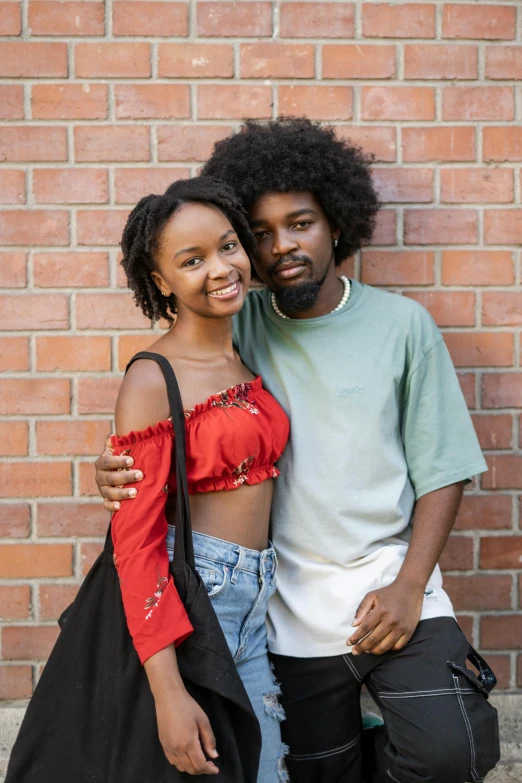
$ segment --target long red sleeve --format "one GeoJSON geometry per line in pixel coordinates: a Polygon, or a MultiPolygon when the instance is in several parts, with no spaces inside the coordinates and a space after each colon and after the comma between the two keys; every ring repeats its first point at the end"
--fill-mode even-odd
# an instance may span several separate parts
{"type": "Polygon", "coordinates": [[[167,495],[166,486],[171,467],[172,443],[172,428],[169,422],[161,422],[154,427],[122,437],[113,436],[112,441],[115,455],[130,454],[144,475],[144,479],[127,487],[135,486],[138,493],[135,499],[123,502],[112,518],[112,533],[115,555],[115,564],[119,575],[123,601],[129,630],[142,663],[155,653],[172,643],[179,644],[191,634],[193,629],[169,572],[169,562],[166,547],[167,522],[165,514],[167,495]]]}

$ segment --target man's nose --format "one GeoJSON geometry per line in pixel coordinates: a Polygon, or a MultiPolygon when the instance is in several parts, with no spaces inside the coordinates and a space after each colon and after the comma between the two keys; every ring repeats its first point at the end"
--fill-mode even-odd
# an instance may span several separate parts
{"type": "Polygon", "coordinates": [[[298,249],[299,245],[296,239],[291,232],[285,231],[280,231],[278,232],[274,232],[272,242],[272,254],[275,256],[283,256],[298,249]]]}

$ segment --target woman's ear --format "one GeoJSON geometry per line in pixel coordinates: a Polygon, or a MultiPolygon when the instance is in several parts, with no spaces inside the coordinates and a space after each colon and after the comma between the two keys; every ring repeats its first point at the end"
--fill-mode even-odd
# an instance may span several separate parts
{"type": "Polygon", "coordinates": [[[167,297],[171,295],[171,292],[168,286],[163,280],[160,274],[155,271],[151,272],[151,277],[154,283],[159,290],[162,295],[167,297]]]}

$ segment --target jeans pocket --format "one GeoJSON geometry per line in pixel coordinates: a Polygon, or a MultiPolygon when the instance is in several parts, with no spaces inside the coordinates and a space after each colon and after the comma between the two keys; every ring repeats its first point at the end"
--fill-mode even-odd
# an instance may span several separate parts
{"type": "Polygon", "coordinates": [[[449,660],[448,665],[451,669],[453,683],[469,742],[470,748],[470,779],[475,783],[481,781],[496,765],[500,757],[500,746],[497,710],[488,701],[488,692],[472,671],[449,660]]]}
{"type": "Polygon", "coordinates": [[[209,597],[213,598],[222,593],[227,585],[229,568],[225,565],[221,563],[197,556],[196,555],[195,560],[196,568],[207,590],[209,597]]]}

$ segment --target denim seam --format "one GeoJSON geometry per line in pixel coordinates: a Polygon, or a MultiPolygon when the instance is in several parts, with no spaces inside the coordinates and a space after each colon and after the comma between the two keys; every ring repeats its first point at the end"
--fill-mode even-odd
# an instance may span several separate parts
{"type": "Polygon", "coordinates": [[[358,735],[355,739],[343,746],[329,751],[325,751],[312,754],[301,755],[289,754],[288,758],[295,761],[301,761],[319,759],[327,758],[327,757],[339,754],[348,750],[355,746],[360,741],[360,737],[358,735]]]}
{"type": "Polygon", "coordinates": [[[342,656],[343,659],[345,663],[351,671],[355,678],[361,683],[364,681],[358,673],[353,663],[348,657],[349,654],[347,654],[342,656]]]}
{"type": "Polygon", "coordinates": [[[395,699],[418,698],[424,698],[432,696],[443,696],[456,694],[455,692],[463,694],[480,695],[478,692],[472,689],[446,689],[427,691],[412,692],[405,694],[395,694],[385,695],[379,692],[379,697],[385,699],[395,699]]]}
{"type": "Polygon", "coordinates": [[[470,770],[474,781],[478,781],[481,780],[478,775],[475,768],[475,749],[471,727],[459,689],[458,685],[459,681],[457,675],[452,675],[459,704],[465,723],[471,750],[471,757],[470,770]]]}

